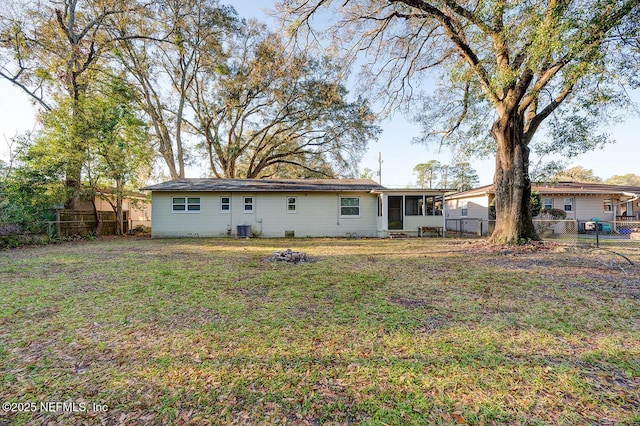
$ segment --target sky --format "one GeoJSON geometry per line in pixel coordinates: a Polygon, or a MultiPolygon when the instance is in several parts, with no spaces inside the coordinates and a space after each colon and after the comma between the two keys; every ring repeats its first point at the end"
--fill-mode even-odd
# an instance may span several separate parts
{"type": "MultiPolygon", "coordinates": [[[[436,160],[443,164],[451,164],[452,154],[447,148],[411,144],[412,139],[420,134],[420,127],[410,122],[400,114],[396,115],[379,123],[383,131],[378,140],[370,142],[368,150],[359,166],[360,171],[368,168],[374,171],[378,170],[378,157],[382,157],[382,185],[391,188],[402,188],[414,186],[416,181],[413,169],[416,164],[436,160]]],[[[571,159],[563,159],[568,167],[580,166],[593,170],[594,175],[605,179],[614,175],[621,175],[629,173],[640,175],[640,117],[629,115],[628,119],[606,130],[616,142],[600,150],[589,152],[571,159]]],[[[9,157],[9,142],[12,137],[35,128],[35,108],[25,94],[2,78],[0,82],[0,159],[7,161],[9,157]]],[[[255,18],[268,22],[265,12],[274,5],[274,0],[231,1],[241,17],[255,18]]],[[[469,161],[478,174],[481,185],[490,184],[493,179],[495,160],[471,158],[469,161]]],[[[190,170],[187,177],[201,177],[206,175],[206,170],[190,170]]],[[[640,106],[640,92],[636,91],[633,96],[640,106]]],[[[559,160],[560,158],[549,157],[544,160],[559,160]]]]}

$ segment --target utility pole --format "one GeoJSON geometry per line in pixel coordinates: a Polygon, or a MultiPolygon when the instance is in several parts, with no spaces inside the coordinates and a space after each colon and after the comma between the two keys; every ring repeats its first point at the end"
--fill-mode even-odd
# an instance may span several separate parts
{"type": "Polygon", "coordinates": [[[377,173],[379,181],[379,184],[382,185],[382,175],[381,177],[382,163],[381,152],[379,152],[378,163],[378,169],[377,173]]]}

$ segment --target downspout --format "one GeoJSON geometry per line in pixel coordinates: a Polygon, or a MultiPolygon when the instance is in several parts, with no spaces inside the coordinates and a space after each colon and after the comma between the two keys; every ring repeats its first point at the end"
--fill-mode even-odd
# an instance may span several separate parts
{"type": "Polygon", "coordinates": [[[338,193],[336,193],[337,206],[336,215],[336,225],[340,226],[340,194],[338,193]]]}

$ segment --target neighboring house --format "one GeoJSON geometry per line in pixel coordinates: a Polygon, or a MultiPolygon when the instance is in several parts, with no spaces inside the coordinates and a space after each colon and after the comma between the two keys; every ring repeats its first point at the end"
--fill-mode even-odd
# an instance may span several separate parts
{"type": "MultiPolygon", "coordinates": [[[[152,206],[148,198],[145,194],[139,193],[132,193],[123,198],[123,223],[125,232],[138,226],[151,227],[152,206]]],[[[96,208],[98,212],[114,212],[113,208],[107,199],[113,199],[113,195],[105,193],[95,197],[96,208]]],[[[80,200],[79,210],[86,211],[93,211],[93,206],[90,200],[80,200]]]]}
{"type": "Polygon", "coordinates": [[[289,236],[302,237],[341,236],[382,237],[395,234],[418,235],[420,229],[438,231],[444,229],[443,202],[444,190],[433,189],[415,190],[387,189],[370,179],[179,179],[141,188],[152,192],[152,237],[212,237],[238,235],[243,236],[282,237],[289,236]]]}
{"type": "MultiPolygon", "coordinates": [[[[617,223],[633,220],[640,221],[640,187],[577,182],[559,182],[544,184],[532,184],[532,190],[541,194],[542,209],[556,209],[563,210],[566,214],[566,219],[579,221],[580,230],[584,229],[584,223],[596,218],[602,222],[610,222],[615,230],[617,223]]],[[[482,187],[446,196],[447,212],[447,219],[452,221],[470,219],[466,229],[470,232],[479,232],[472,223],[472,219],[477,219],[483,221],[493,220],[490,207],[495,197],[495,192],[492,184],[482,187]]]]}

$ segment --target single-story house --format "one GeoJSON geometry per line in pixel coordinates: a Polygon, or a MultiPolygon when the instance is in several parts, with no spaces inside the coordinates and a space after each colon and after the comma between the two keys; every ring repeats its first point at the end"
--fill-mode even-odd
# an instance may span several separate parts
{"type": "MultiPolygon", "coordinates": [[[[541,194],[542,209],[558,209],[565,212],[567,220],[573,220],[578,222],[579,230],[584,230],[584,224],[598,218],[599,222],[609,223],[614,232],[622,222],[640,221],[640,187],[578,182],[558,182],[555,183],[532,184],[532,190],[541,194]]],[[[494,220],[491,207],[495,198],[495,193],[493,184],[446,196],[447,219],[453,222],[468,219],[464,229],[470,232],[481,232],[486,235],[487,228],[481,231],[476,228],[482,222],[494,220]]]]}
{"type": "Polygon", "coordinates": [[[383,237],[396,234],[413,235],[428,233],[442,235],[444,227],[444,195],[447,190],[433,189],[387,189],[371,179],[235,179],[210,178],[206,179],[177,179],[145,187],[152,195],[152,237],[215,237],[222,236],[301,237],[346,236],[383,237]]]}

